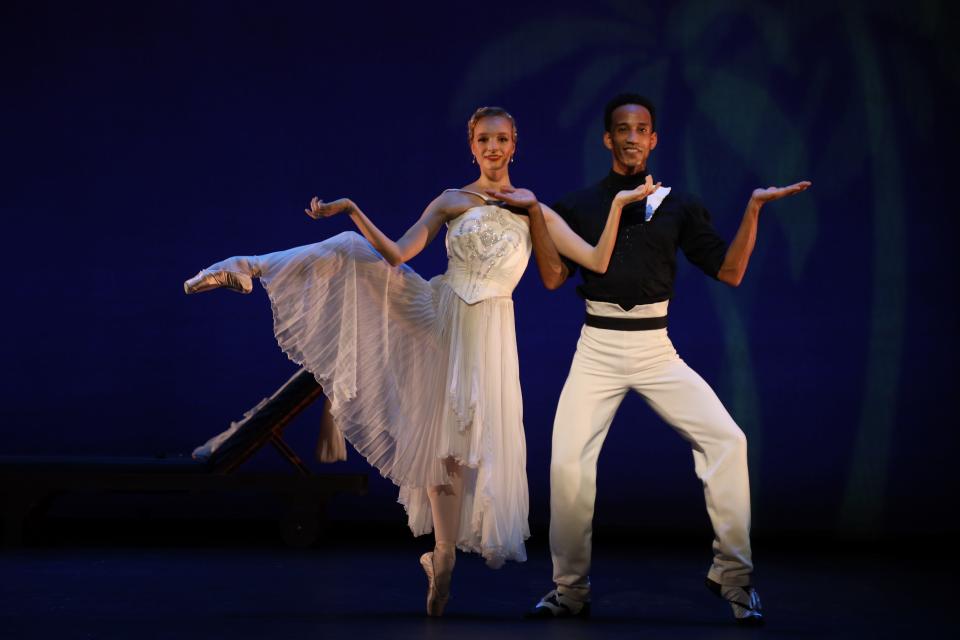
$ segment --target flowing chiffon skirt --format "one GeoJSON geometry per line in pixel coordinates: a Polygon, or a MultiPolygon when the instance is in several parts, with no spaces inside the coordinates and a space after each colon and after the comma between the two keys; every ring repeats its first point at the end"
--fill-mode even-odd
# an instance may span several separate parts
{"type": "Polygon", "coordinates": [[[236,261],[254,260],[271,303],[276,340],[289,358],[314,374],[329,399],[334,422],[346,438],[381,474],[400,486],[399,501],[406,509],[410,529],[417,535],[429,533],[434,527],[426,488],[451,482],[442,460],[451,456],[465,466],[459,548],[480,553],[491,567],[499,567],[506,560],[525,561],[524,539],[529,538],[525,443],[512,298],[499,296],[468,305],[447,285],[444,274],[427,281],[406,265],[393,267],[358,233],[346,232],[318,243],[251,258],[235,258],[213,265],[209,269],[241,270],[236,261]]]}

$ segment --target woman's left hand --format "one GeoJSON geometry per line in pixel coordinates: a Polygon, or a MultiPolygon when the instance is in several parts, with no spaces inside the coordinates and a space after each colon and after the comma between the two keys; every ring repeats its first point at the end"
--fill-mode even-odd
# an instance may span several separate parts
{"type": "Polygon", "coordinates": [[[617,193],[613,200],[621,206],[642,200],[657,190],[661,186],[660,182],[654,183],[652,175],[648,174],[644,182],[639,185],[634,189],[630,190],[624,190],[617,193]]]}
{"type": "Polygon", "coordinates": [[[537,204],[538,201],[534,193],[526,189],[503,188],[498,191],[489,190],[485,191],[491,198],[505,202],[506,204],[528,210],[537,204]]]}
{"type": "Polygon", "coordinates": [[[310,209],[305,209],[305,213],[312,218],[315,219],[330,217],[339,213],[352,210],[355,206],[353,202],[347,198],[338,199],[328,203],[324,202],[315,196],[310,200],[310,209]]]}

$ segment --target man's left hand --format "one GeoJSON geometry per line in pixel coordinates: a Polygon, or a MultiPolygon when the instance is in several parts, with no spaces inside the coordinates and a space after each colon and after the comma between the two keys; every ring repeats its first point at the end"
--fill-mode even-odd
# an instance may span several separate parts
{"type": "Polygon", "coordinates": [[[761,188],[755,189],[750,199],[760,205],[776,200],[797,194],[804,191],[813,184],[809,181],[801,181],[785,187],[781,187],[771,186],[765,189],[761,188]]]}

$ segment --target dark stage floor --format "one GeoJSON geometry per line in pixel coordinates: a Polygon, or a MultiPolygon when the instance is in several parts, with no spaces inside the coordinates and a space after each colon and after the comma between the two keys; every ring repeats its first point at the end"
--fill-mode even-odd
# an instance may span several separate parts
{"type": "Polygon", "coordinates": [[[520,616],[550,585],[550,557],[541,540],[531,543],[529,562],[490,572],[476,556],[460,556],[447,617],[435,621],[422,615],[425,584],[417,559],[428,539],[413,540],[399,529],[384,527],[385,541],[374,540],[367,526],[363,533],[347,528],[332,531],[325,544],[309,550],[292,550],[276,544],[268,534],[234,538],[220,544],[211,536],[145,536],[138,532],[112,539],[78,528],[73,540],[47,538],[40,546],[4,550],[0,556],[0,638],[234,638],[477,638],[502,640],[536,635],[543,638],[741,638],[748,635],[770,638],[948,637],[956,627],[950,583],[929,549],[897,548],[897,553],[919,552],[924,561],[910,564],[879,547],[867,550],[849,544],[820,551],[802,549],[800,544],[757,544],[758,583],[768,617],[765,629],[740,629],[732,623],[726,606],[701,586],[710,551],[700,541],[650,540],[631,546],[621,539],[597,545],[594,575],[594,618],[590,621],[527,622],[520,616]]]}

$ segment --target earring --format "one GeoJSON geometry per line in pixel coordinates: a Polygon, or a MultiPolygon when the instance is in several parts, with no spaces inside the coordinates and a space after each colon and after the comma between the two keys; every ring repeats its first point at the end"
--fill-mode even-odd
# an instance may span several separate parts
{"type": "Polygon", "coordinates": [[[474,156],[472,156],[471,160],[472,164],[476,165],[476,157],[474,156]]]}
{"type": "Polygon", "coordinates": [[[512,164],[514,161],[515,160],[515,156],[511,156],[510,161],[508,161],[512,164]]]}

